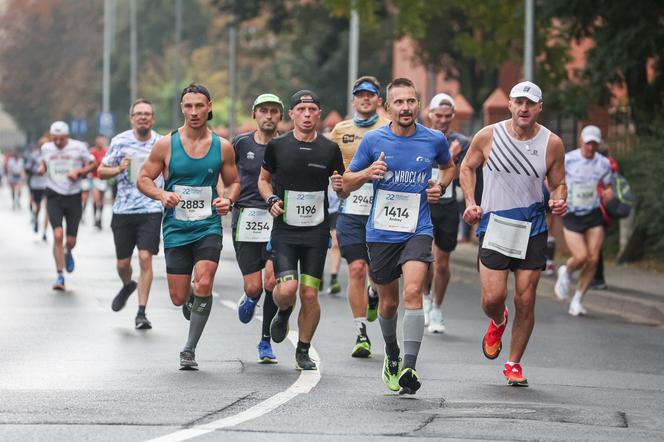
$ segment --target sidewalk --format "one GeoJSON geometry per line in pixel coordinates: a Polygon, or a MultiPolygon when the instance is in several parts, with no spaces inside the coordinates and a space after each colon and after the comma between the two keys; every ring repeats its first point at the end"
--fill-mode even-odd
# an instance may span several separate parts
{"type": "MultiPolygon", "coordinates": [[[[649,325],[664,327],[664,273],[636,268],[625,265],[617,266],[610,262],[605,262],[605,278],[608,286],[607,290],[589,290],[584,300],[584,304],[589,310],[591,315],[595,312],[617,315],[622,317],[629,321],[649,325]]],[[[477,244],[471,243],[458,244],[451,258],[454,273],[454,266],[468,276],[467,271],[476,272],[477,244]]],[[[546,276],[542,275],[538,289],[538,295],[552,299],[557,299],[554,294],[553,289],[555,282],[555,276],[546,276]]],[[[479,282],[479,275],[475,281],[479,282]]]]}

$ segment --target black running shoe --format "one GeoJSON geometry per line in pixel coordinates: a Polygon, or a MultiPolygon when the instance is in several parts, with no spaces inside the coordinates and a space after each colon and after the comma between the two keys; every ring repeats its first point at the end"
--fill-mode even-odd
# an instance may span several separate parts
{"type": "Polygon", "coordinates": [[[277,312],[271,321],[270,330],[271,337],[274,342],[279,343],[283,342],[288,334],[289,330],[289,326],[288,321],[289,321],[290,313],[287,315],[282,315],[281,312],[277,312]]]}
{"type": "Polygon", "coordinates": [[[356,343],[352,351],[351,356],[357,358],[368,358],[372,356],[371,349],[371,343],[368,337],[363,334],[359,334],[356,339],[356,343]]]}
{"type": "Polygon", "coordinates": [[[180,352],[180,370],[198,370],[198,365],[195,359],[195,355],[193,351],[187,350],[180,352]]]}
{"type": "Polygon", "coordinates": [[[112,302],[112,310],[117,312],[123,309],[129,296],[136,290],[137,286],[136,281],[131,280],[130,282],[123,286],[116,296],[114,298],[112,302]]]}
{"type": "Polygon", "coordinates": [[[193,306],[193,295],[190,295],[189,299],[182,305],[182,312],[185,319],[189,321],[190,319],[191,313],[193,306]]]}
{"type": "Polygon", "coordinates": [[[137,315],[135,319],[135,328],[139,330],[147,330],[152,328],[151,322],[149,321],[145,315],[137,315]]]}
{"type": "Polygon", "coordinates": [[[301,370],[317,370],[316,364],[309,356],[308,352],[298,351],[296,349],[296,356],[295,354],[296,364],[296,369],[301,370]]]}
{"type": "Polygon", "coordinates": [[[421,385],[417,372],[411,368],[406,368],[401,371],[398,381],[401,388],[399,394],[415,394],[421,385]]]}

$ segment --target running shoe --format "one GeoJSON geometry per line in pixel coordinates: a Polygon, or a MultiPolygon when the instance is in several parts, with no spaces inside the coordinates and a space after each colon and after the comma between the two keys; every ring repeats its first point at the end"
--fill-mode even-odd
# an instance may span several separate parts
{"type": "Polygon", "coordinates": [[[482,342],[482,348],[485,357],[492,360],[498,357],[502,348],[502,343],[501,338],[506,328],[508,317],[508,311],[505,307],[504,316],[505,320],[502,326],[498,327],[493,320],[490,320],[488,327],[482,342]]]}
{"type": "Polygon", "coordinates": [[[288,334],[289,330],[289,326],[288,322],[290,314],[288,315],[283,315],[278,311],[273,318],[270,325],[270,333],[271,337],[274,342],[279,343],[283,342],[288,334]]]}
{"type": "Polygon", "coordinates": [[[573,316],[578,316],[582,315],[583,316],[587,315],[587,311],[580,301],[577,301],[573,300],[570,304],[569,308],[568,313],[573,316]]]}
{"type": "Polygon", "coordinates": [[[330,283],[330,286],[327,291],[328,294],[337,294],[341,292],[341,286],[339,282],[338,281],[334,281],[330,283]]]}
{"type": "Polygon", "coordinates": [[[423,301],[424,323],[424,327],[428,327],[430,323],[430,316],[432,308],[432,300],[431,295],[423,295],[423,301]]]}
{"type": "Polygon", "coordinates": [[[547,261],[546,266],[544,272],[543,272],[545,276],[553,276],[555,273],[555,267],[553,261],[547,261]]]}
{"type": "Polygon", "coordinates": [[[45,242],[47,241],[47,236],[45,231],[42,236],[42,241],[45,242]]]}
{"type": "Polygon", "coordinates": [[[356,343],[352,351],[351,356],[357,358],[368,358],[372,356],[371,349],[371,344],[367,335],[359,334],[356,339],[356,343]]]}
{"type": "Polygon", "coordinates": [[[417,372],[411,368],[406,368],[401,371],[398,379],[398,383],[401,388],[398,394],[415,394],[416,392],[421,386],[417,372]]]}
{"type": "Polygon", "coordinates": [[[558,275],[557,280],[554,286],[554,292],[557,298],[562,301],[566,301],[569,297],[570,283],[570,278],[565,265],[558,267],[558,275]]]}
{"type": "Polygon", "coordinates": [[[193,306],[193,293],[189,298],[182,306],[182,313],[186,320],[190,320],[191,313],[193,306]]]}
{"type": "Polygon", "coordinates": [[[440,308],[432,308],[430,315],[430,320],[428,328],[428,331],[432,333],[443,333],[447,330],[444,324],[442,312],[440,308]]]}
{"type": "Polygon", "coordinates": [[[151,322],[149,321],[145,315],[137,315],[135,319],[135,328],[138,330],[147,330],[152,328],[151,322]]]}
{"type": "Polygon", "coordinates": [[[295,355],[296,362],[296,369],[301,370],[317,370],[316,364],[310,357],[308,352],[300,351],[296,351],[296,357],[295,355]]]}
{"type": "Polygon", "coordinates": [[[368,295],[368,300],[366,316],[368,322],[372,322],[376,320],[378,315],[377,309],[378,311],[379,298],[377,293],[369,286],[367,291],[368,295]]]}
{"type": "Polygon", "coordinates": [[[259,354],[259,363],[266,364],[275,364],[278,362],[276,357],[273,352],[270,341],[261,340],[257,346],[259,354]]]}
{"type": "Polygon", "coordinates": [[[589,289],[598,290],[606,290],[608,287],[604,279],[593,279],[589,285],[589,289]]]}
{"type": "Polygon", "coordinates": [[[527,379],[523,376],[521,364],[517,363],[511,366],[509,363],[505,363],[503,373],[508,382],[508,385],[513,386],[528,387],[528,383],[527,379]]]}
{"type": "Polygon", "coordinates": [[[55,282],[53,286],[53,290],[62,291],[66,290],[65,289],[65,280],[63,275],[58,275],[55,282]]]}
{"type": "Polygon", "coordinates": [[[65,250],[64,259],[65,257],[66,270],[69,274],[73,272],[75,268],[75,264],[71,250],[67,249],[65,250]]]}
{"type": "Polygon", "coordinates": [[[240,321],[245,324],[250,322],[253,318],[255,311],[256,306],[260,296],[255,298],[250,297],[245,294],[243,294],[238,303],[238,316],[240,321]]]}
{"type": "Polygon", "coordinates": [[[120,311],[124,307],[129,296],[136,290],[137,286],[136,281],[131,280],[130,282],[123,286],[116,296],[114,298],[112,302],[112,311],[116,312],[120,311]]]}
{"type": "Polygon", "coordinates": [[[400,391],[399,379],[401,358],[399,357],[393,359],[389,357],[386,348],[385,350],[384,362],[383,369],[382,378],[386,386],[392,391],[400,391]]]}
{"type": "Polygon", "coordinates": [[[195,354],[193,351],[185,350],[180,353],[180,370],[198,370],[198,364],[195,360],[195,354]]]}

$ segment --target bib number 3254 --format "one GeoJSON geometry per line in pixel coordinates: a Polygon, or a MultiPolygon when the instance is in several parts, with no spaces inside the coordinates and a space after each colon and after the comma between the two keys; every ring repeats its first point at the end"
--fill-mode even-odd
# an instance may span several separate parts
{"type": "Polygon", "coordinates": [[[284,220],[288,225],[302,227],[316,226],[322,223],[324,219],[324,191],[308,192],[285,190],[285,209],[284,220]]]}
{"type": "Polygon", "coordinates": [[[416,231],[418,220],[421,194],[414,193],[387,191],[379,189],[376,196],[376,200],[373,217],[373,223],[375,228],[385,230],[412,233],[416,231]]]}
{"type": "Polygon", "coordinates": [[[238,218],[236,230],[236,241],[247,242],[269,242],[270,236],[273,223],[273,219],[267,210],[254,208],[242,208],[238,218]]]}
{"type": "Polygon", "coordinates": [[[211,208],[212,194],[212,188],[208,186],[202,187],[175,185],[173,190],[181,196],[181,200],[175,208],[175,219],[183,221],[195,221],[209,218],[212,214],[211,208]]]}

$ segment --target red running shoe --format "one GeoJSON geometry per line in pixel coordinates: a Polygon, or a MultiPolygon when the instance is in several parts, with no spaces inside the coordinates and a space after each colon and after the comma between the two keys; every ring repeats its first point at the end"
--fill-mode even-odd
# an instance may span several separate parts
{"type": "Polygon", "coordinates": [[[506,328],[508,317],[508,311],[506,307],[504,312],[505,320],[502,326],[498,327],[493,320],[490,320],[489,325],[482,342],[482,348],[485,357],[492,360],[498,357],[502,348],[502,343],[501,338],[506,328]]]}
{"type": "Polygon", "coordinates": [[[523,376],[521,364],[517,363],[511,366],[509,363],[505,363],[503,373],[506,378],[508,382],[508,385],[513,386],[528,387],[528,383],[527,379],[523,376]]]}

